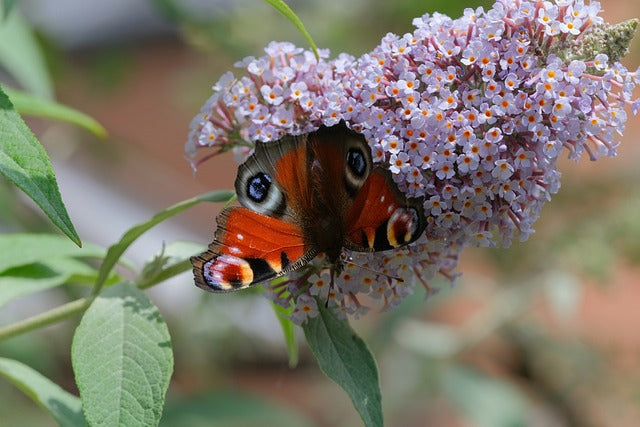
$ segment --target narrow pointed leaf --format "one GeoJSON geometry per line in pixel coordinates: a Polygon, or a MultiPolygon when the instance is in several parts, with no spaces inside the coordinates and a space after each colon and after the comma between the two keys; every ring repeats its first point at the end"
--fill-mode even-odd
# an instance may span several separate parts
{"type": "MultiPolygon", "coordinates": [[[[41,49],[26,21],[18,10],[13,10],[0,21],[0,67],[4,68],[22,87],[44,98],[53,98],[52,84],[41,49]]],[[[4,4],[6,10],[12,9],[13,2],[9,2],[4,4]]]]}
{"type": "Polygon", "coordinates": [[[68,283],[73,280],[97,278],[97,271],[87,264],[78,260],[67,258],[52,258],[46,263],[38,263],[17,267],[6,271],[0,274],[0,307],[12,300],[68,283]]]}
{"type": "Polygon", "coordinates": [[[62,426],[74,427],[87,426],[82,412],[82,406],[79,398],[67,392],[44,376],[30,367],[12,359],[0,358],[0,375],[4,377],[21,390],[38,404],[52,415],[55,420],[62,426]]]}
{"type": "Polygon", "coordinates": [[[72,364],[83,405],[84,414],[89,424],[95,426],[157,425],[161,416],[166,392],[173,368],[173,357],[168,329],[158,310],[143,293],[130,283],[120,283],[107,289],[96,298],[84,315],[74,335],[72,347],[72,364]]]}
{"type": "Polygon", "coordinates": [[[280,0],[263,0],[270,5],[288,19],[298,30],[302,34],[309,44],[316,58],[316,59],[320,59],[317,51],[317,47],[311,36],[306,29],[302,22],[298,17],[284,1],[280,0]]]}
{"type": "Polygon", "coordinates": [[[308,320],[303,326],[306,339],[322,371],[346,391],[360,415],[366,427],[383,426],[383,418],[381,404],[381,394],[379,384],[377,367],[373,357],[363,340],[355,333],[346,320],[339,319],[331,309],[325,308],[322,301],[318,301],[319,315],[308,320]]]}
{"type": "MultiPolygon", "coordinates": [[[[14,275],[4,276],[0,276],[0,308],[9,302],[24,296],[29,295],[64,284],[69,279],[68,275],[57,274],[43,271],[43,268],[29,266],[29,271],[26,275],[21,271],[14,275]]],[[[25,270],[25,267],[20,267],[19,270],[25,270]]]]}
{"type": "MultiPolygon", "coordinates": [[[[0,307],[14,300],[55,287],[71,283],[90,286],[94,285],[98,275],[98,271],[86,262],[73,258],[55,256],[38,262],[22,265],[8,269],[0,273],[0,307]]],[[[109,278],[108,283],[114,283],[121,280],[120,276],[114,273],[109,278]]]]}
{"type": "Polygon", "coordinates": [[[38,234],[16,233],[14,234],[0,234],[0,273],[13,268],[30,264],[41,262],[46,264],[52,257],[97,258],[102,258],[105,254],[106,250],[94,244],[86,244],[81,248],[75,245],[63,236],[50,234],[38,234]]]}
{"type": "Polygon", "coordinates": [[[81,242],[70,219],[60,195],[56,179],[48,156],[42,146],[14,109],[8,98],[0,87],[0,174],[19,188],[36,203],[55,225],[75,243],[80,246],[81,242]]]}
{"type": "Polygon", "coordinates": [[[107,131],[101,124],[91,117],[86,114],[72,108],[44,98],[32,95],[26,92],[11,90],[5,88],[5,92],[8,96],[16,111],[23,115],[29,115],[53,119],[68,122],[83,128],[91,132],[98,137],[103,138],[107,137],[107,131]]]}

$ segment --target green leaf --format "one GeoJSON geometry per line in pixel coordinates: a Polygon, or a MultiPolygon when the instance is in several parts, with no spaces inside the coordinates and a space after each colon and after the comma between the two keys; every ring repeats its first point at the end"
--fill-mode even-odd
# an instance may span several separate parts
{"type": "Polygon", "coordinates": [[[278,304],[271,303],[273,309],[280,324],[288,351],[288,363],[290,368],[296,367],[298,363],[298,349],[295,331],[295,326],[289,317],[293,311],[294,307],[285,308],[278,304]]]}
{"type": "Polygon", "coordinates": [[[187,397],[175,402],[168,402],[160,426],[169,427],[208,427],[212,426],[221,427],[262,426],[294,427],[315,425],[310,421],[306,419],[300,414],[257,396],[233,390],[227,390],[223,392],[207,395],[187,397]]]}
{"type": "Polygon", "coordinates": [[[4,68],[18,83],[29,91],[45,98],[53,99],[53,91],[51,81],[42,52],[28,24],[16,9],[0,23],[0,67],[4,68]]]}
{"type": "Polygon", "coordinates": [[[227,200],[233,196],[233,192],[226,190],[220,190],[203,194],[176,204],[156,214],[149,220],[135,226],[127,231],[118,242],[110,247],[101,266],[96,284],[95,293],[99,292],[110,272],[121,256],[134,241],[151,228],[161,222],[183,211],[196,204],[204,201],[217,202],[222,202],[227,200]]]}
{"type": "Polygon", "coordinates": [[[25,92],[5,89],[5,92],[8,96],[16,111],[23,115],[30,115],[58,120],[65,121],[83,128],[91,132],[98,137],[103,138],[107,137],[107,131],[101,124],[91,117],[77,110],[42,97],[38,97],[25,92]]]}
{"type": "Polygon", "coordinates": [[[7,18],[10,14],[13,8],[17,2],[17,0],[2,0],[2,4],[1,6],[2,12],[1,16],[3,17],[1,18],[7,18]]]}
{"type": "Polygon", "coordinates": [[[168,329],[158,310],[148,299],[144,293],[129,283],[120,283],[107,289],[97,297],[85,313],[74,335],[72,346],[72,363],[86,418],[90,425],[126,426],[131,425],[157,425],[162,413],[165,395],[173,368],[173,357],[168,329]]]}
{"type": "Polygon", "coordinates": [[[97,277],[97,271],[85,263],[77,260],[66,258],[54,258],[45,263],[38,263],[22,266],[7,270],[0,275],[0,307],[10,301],[27,295],[45,290],[54,287],[59,286],[82,277],[86,279],[97,277]]]}
{"type": "Polygon", "coordinates": [[[35,202],[59,229],[63,232],[75,243],[80,246],[81,242],[70,219],[60,195],[54,173],[49,159],[45,151],[39,142],[20,117],[14,110],[12,104],[0,87],[0,173],[7,179],[19,188],[35,202]]]}
{"type": "Polygon", "coordinates": [[[19,267],[15,273],[9,276],[0,276],[0,307],[15,299],[61,285],[67,282],[70,276],[57,274],[39,265],[29,266],[26,272],[21,271],[27,269],[24,267],[19,267]]]}
{"type": "Polygon", "coordinates": [[[20,389],[44,409],[50,413],[61,426],[85,426],[86,423],[82,413],[82,406],[79,398],[67,392],[50,380],[28,366],[14,360],[4,358],[0,358],[0,374],[20,389]]]}
{"type": "Polygon", "coordinates": [[[525,403],[525,399],[517,388],[507,382],[496,378],[492,378],[463,366],[452,365],[443,370],[440,379],[443,391],[450,401],[464,413],[471,425],[480,427],[507,426],[529,426],[531,421],[527,419],[527,409],[525,403]]]}
{"type": "Polygon", "coordinates": [[[364,423],[366,427],[383,426],[383,417],[381,405],[381,397],[376,364],[374,359],[363,340],[353,331],[346,320],[340,320],[331,309],[324,307],[323,301],[318,301],[319,316],[308,319],[303,328],[307,341],[322,371],[347,392],[364,423]]]}
{"type": "Polygon", "coordinates": [[[0,273],[12,268],[40,262],[46,264],[50,261],[52,257],[59,258],[102,258],[105,254],[105,249],[92,244],[86,244],[81,248],[73,244],[67,239],[59,235],[43,234],[27,234],[18,233],[14,234],[0,234],[0,273]]]}
{"type": "Polygon", "coordinates": [[[263,0],[270,5],[284,16],[295,26],[308,42],[317,60],[319,60],[319,56],[318,54],[316,45],[312,38],[301,21],[297,16],[284,1],[280,0],[263,0]]]}

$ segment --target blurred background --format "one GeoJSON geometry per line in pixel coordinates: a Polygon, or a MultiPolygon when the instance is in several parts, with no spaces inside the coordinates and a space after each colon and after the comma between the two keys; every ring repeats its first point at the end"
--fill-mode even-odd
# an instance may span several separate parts
{"type": "MultiPolygon", "coordinates": [[[[386,313],[373,313],[353,323],[378,360],[386,421],[391,426],[640,426],[640,186],[638,118],[631,116],[618,158],[562,163],[562,189],[544,209],[530,240],[506,249],[466,249],[459,265],[462,277],[454,287],[439,282],[440,292],[426,300],[421,287],[397,309],[386,313]]],[[[114,0],[107,2],[72,0],[20,0],[11,19],[24,18],[42,46],[57,100],[95,117],[109,130],[105,141],[75,127],[51,121],[27,120],[51,157],[65,204],[83,241],[109,246],[132,226],[173,203],[210,190],[232,188],[236,167],[230,154],[207,161],[194,176],[183,151],[189,123],[211,93],[212,84],[237,61],[248,55],[260,56],[269,40],[285,40],[307,46],[290,23],[260,0],[114,0]]],[[[210,295],[196,289],[190,272],[148,291],[169,324],[175,355],[175,369],[161,426],[255,425],[292,426],[357,426],[361,423],[346,394],[322,375],[301,338],[301,361],[295,369],[289,369],[280,327],[266,299],[254,294],[210,295]]],[[[457,18],[465,7],[490,6],[488,1],[349,0],[293,1],[288,2],[304,23],[319,47],[331,48],[332,56],[344,51],[356,56],[373,49],[386,32],[412,32],[411,18],[436,10],[457,18]]],[[[0,344],[0,355],[25,362],[75,394],[69,354],[70,339],[78,318],[0,344]]],[[[200,205],[150,231],[125,256],[139,266],[174,241],[190,241],[205,245],[212,239],[218,205],[200,205]]],[[[0,232],[54,232],[42,213],[5,181],[0,179],[0,232]]],[[[48,426],[55,422],[10,384],[0,380],[0,417],[5,425],[48,426]]],[[[66,301],[80,290],[67,287],[6,305],[0,313],[2,325],[66,301]]],[[[610,24],[640,16],[640,2],[602,0],[603,16],[610,24]]],[[[640,62],[640,41],[636,39],[624,64],[633,71],[640,62]]]]}

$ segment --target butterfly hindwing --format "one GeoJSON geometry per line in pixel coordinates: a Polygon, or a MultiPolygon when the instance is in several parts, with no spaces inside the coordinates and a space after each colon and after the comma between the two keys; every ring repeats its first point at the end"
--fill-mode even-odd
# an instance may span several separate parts
{"type": "Polygon", "coordinates": [[[345,247],[352,250],[368,252],[389,250],[409,244],[419,238],[426,226],[422,199],[414,199],[406,198],[397,188],[388,170],[381,167],[374,167],[371,173],[358,192],[347,212],[346,220],[347,234],[347,240],[345,247]]]}
{"type": "Polygon", "coordinates": [[[305,242],[300,228],[293,224],[239,207],[234,207],[223,210],[217,218],[218,226],[214,242],[209,246],[209,250],[191,259],[194,267],[196,285],[208,291],[228,291],[240,289],[274,278],[303,265],[317,254],[305,242]]]}

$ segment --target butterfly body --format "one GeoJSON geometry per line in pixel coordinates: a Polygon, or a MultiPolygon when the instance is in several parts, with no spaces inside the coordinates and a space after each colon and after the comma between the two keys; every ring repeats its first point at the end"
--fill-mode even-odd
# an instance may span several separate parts
{"type": "Polygon", "coordinates": [[[424,213],[421,199],[408,199],[398,190],[388,170],[373,164],[370,149],[363,136],[351,130],[342,123],[332,127],[322,127],[315,132],[298,136],[287,136],[274,143],[257,143],[255,152],[239,167],[235,185],[241,207],[226,208],[219,216],[215,239],[206,252],[192,258],[195,281],[198,286],[209,291],[227,291],[245,288],[300,268],[320,253],[324,253],[332,268],[332,274],[341,270],[341,257],[344,249],[361,252],[383,251],[405,245],[417,239],[425,229],[424,213]]]}

